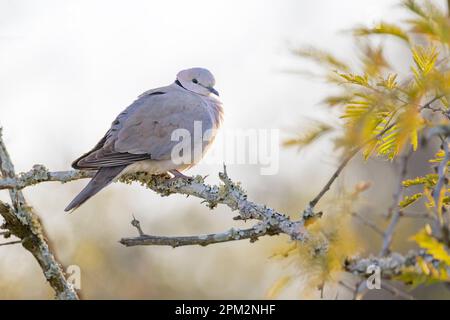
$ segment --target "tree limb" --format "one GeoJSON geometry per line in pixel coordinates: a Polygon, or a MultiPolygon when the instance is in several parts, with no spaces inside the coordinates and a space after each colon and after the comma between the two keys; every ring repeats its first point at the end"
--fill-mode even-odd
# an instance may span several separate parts
{"type": "Polygon", "coordinates": [[[308,239],[308,234],[304,225],[303,219],[293,221],[287,216],[275,210],[264,205],[257,204],[248,200],[246,194],[238,183],[233,182],[228,176],[224,166],[224,171],[219,173],[219,177],[223,184],[219,186],[213,186],[205,184],[203,178],[199,176],[189,179],[168,179],[164,176],[157,176],[140,173],[126,175],[120,178],[120,182],[130,183],[134,181],[138,181],[144,186],[158,193],[163,196],[167,196],[174,193],[200,198],[211,209],[215,207],[219,204],[223,204],[229,207],[233,211],[238,211],[241,220],[255,219],[262,222],[256,226],[261,229],[261,235],[266,234],[270,230],[277,229],[281,233],[287,234],[294,240],[304,241],[308,239]]]}
{"type": "Polygon", "coordinates": [[[412,154],[409,152],[402,156],[400,162],[400,173],[398,179],[398,188],[393,197],[393,202],[391,206],[388,211],[388,215],[387,216],[391,218],[389,225],[384,233],[382,247],[380,251],[380,256],[386,256],[389,252],[390,248],[393,238],[394,233],[401,216],[401,211],[399,207],[399,203],[402,197],[403,193],[403,180],[405,179],[407,172],[407,165],[409,157],[412,154]]]}
{"type": "Polygon", "coordinates": [[[139,235],[138,237],[130,238],[122,238],[119,242],[127,247],[132,246],[149,245],[166,246],[170,246],[174,248],[182,246],[195,245],[205,246],[224,242],[250,239],[250,242],[255,242],[260,236],[269,235],[278,235],[280,231],[275,228],[271,228],[263,231],[263,226],[258,224],[251,228],[243,229],[232,228],[224,232],[210,234],[190,236],[175,236],[171,237],[163,236],[147,235],[142,232],[139,221],[133,218],[132,225],[138,229],[139,235]]]}
{"type": "Polygon", "coordinates": [[[92,171],[62,171],[50,172],[42,165],[37,164],[33,166],[31,170],[25,173],[21,173],[16,176],[18,177],[6,177],[0,180],[0,189],[15,189],[19,190],[24,188],[30,186],[43,182],[52,182],[52,181],[64,183],[84,178],[92,178],[96,172],[92,171]]]}
{"type": "MultiPolygon", "coordinates": [[[[149,175],[145,173],[128,174],[120,178],[120,181],[129,184],[133,182],[138,182],[142,185],[158,193],[162,196],[167,196],[174,193],[200,198],[211,209],[220,204],[228,205],[233,211],[237,210],[242,220],[254,219],[262,221],[253,228],[253,234],[260,236],[268,234],[273,234],[275,231],[289,235],[292,239],[304,241],[307,237],[307,233],[305,228],[303,219],[293,221],[285,215],[275,210],[264,205],[257,204],[248,200],[247,196],[239,184],[233,182],[228,176],[224,166],[224,171],[219,174],[219,178],[224,183],[219,186],[205,184],[203,177],[197,176],[190,179],[169,179],[163,175],[159,176],[149,175]]],[[[51,172],[41,165],[35,165],[31,171],[21,174],[17,177],[10,177],[6,179],[0,180],[0,189],[22,188],[43,182],[58,181],[64,183],[70,181],[92,177],[94,173],[87,171],[78,171],[74,170],[55,172],[51,172]]]]}
{"type": "Polygon", "coordinates": [[[438,265],[440,261],[433,258],[432,256],[421,251],[411,251],[406,255],[402,255],[398,253],[392,253],[384,257],[354,258],[350,258],[345,261],[344,268],[347,271],[355,275],[366,278],[370,275],[367,272],[370,266],[376,266],[380,268],[380,274],[383,279],[390,280],[401,274],[405,268],[411,267],[416,268],[418,273],[422,272],[420,267],[416,261],[419,257],[431,263],[438,265]]]}
{"type": "MultiPolygon", "coordinates": [[[[10,206],[0,201],[0,213],[5,220],[5,224],[1,228],[8,229],[10,233],[19,238],[24,248],[28,250],[35,258],[38,262],[42,270],[45,277],[55,292],[57,299],[78,299],[77,294],[72,285],[66,280],[63,269],[50,249],[46,239],[43,227],[37,216],[27,204],[22,192],[18,189],[13,187],[8,189],[13,206],[10,206]]],[[[15,179],[15,173],[14,168],[2,138],[2,131],[0,127],[0,171],[3,178],[10,179],[15,179]]]]}

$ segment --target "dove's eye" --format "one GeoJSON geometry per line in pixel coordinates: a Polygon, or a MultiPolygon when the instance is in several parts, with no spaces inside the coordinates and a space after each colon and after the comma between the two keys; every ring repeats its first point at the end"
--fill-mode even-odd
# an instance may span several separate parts
{"type": "Polygon", "coordinates": [[[193,79],[192,82],[196,84],[198,83],[198,80],[197,79],[193,79]]]}

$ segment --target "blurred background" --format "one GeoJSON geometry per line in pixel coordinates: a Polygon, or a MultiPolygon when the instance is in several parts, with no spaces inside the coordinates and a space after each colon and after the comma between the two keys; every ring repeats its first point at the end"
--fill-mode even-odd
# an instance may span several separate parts
{"type": "MultiPolygon", "coordinates": [[[[194,66],[207,67],[215,75],[226,113],[224,129],[281,129],[281,139],[301,131],[308,119],[316,118],[327,121],[330,111],[320,106],[320,102],[329,91],[325,84],[291,73],[308,65],[290,52],[299,45],[313,45],[333,51],[350,60],[353,54],[351,38],[343,31],[360,24],[372,24],[383,19],[393,21],[404,18],[396,0],[236,1],[114,1],[0,0],[0,124],[3,128],[5,141],[18,172],[27,171],[36,163],[43,164],[51,170],[68,170],[73,159],[90,149],[105,133],[113,119],[141,93],[148,89],[170,84],[179,70],[194,66]]],[[[73,214],[64,214],[63,209],[87,182],[79,181],[66,184],[46,183],[25,189],[25,195],[42,219],[53,247],[62,263],[81,267],[82,298],[154,299],[167,298],[219,299],[224,298],[265,298],[268,291],[281,276],[295,272],[298,280],[281,292],[280,298],[316,298],[320,295],[308,282],[308,273],[295,261],[279,261],[270,257],[287,239],[283,237],[262,239],[253,244],[244,241],[201,247],[166,248],[162,247],[142,247],[126,248],[117,242],[122,237],[137,235],[130,223],[133,213],[139,220],[146,233],[158,235],[189,235],[221,231],[240,224],[232,221],[233,213],[222,206],[211,212],[197,199],[175,195],[164,198],[136,185],[112,184],[73,214]]],[[[325,140],[305,150],[280,149],[278,174],[270,176],[261,175],[258,165],[231,165],[227,168],[232,179],[241,181],[251,199],[290,214],[298,214],[327,180],[338,163],[331,141],[325,140]]],[[[52,294],[34,258],[19,246],[0,247],[0,299],[52,298],[52,294]]],[[[369,164],[371,169],[359,166],[357,159],[341,178],[340,184],[351,186],[361,180],[395,185],[393,171],[374,161],[369,164]]],[[[357,252],[366,253],[378,245],[376,236],[359,224],[350,221],[357,252]]],[[[367,214],[379,215],[385,210],[373,202],[380,201],[388,208],[392,189],[378,188],[363,201],[367,214]]],[[[186,173],[209,175],[207,182],[218,183],[219,164],[200,164],[186,173]]],[[[417,297],[445,297],[445,292],[439,288],[415,290],[417,297]]],[[[353,294],[337,287],[327,293],[329,298],[346,298],[353,294]]],[[[368,298],[389,297],[386,293],[369,293],[368,298]]],[[[320,209],[327,210],[333,207],[331,202],[324,202],[320,209]]],[[[415,225],[403,225],[399,231],[412,229],[415,225]]],[[[7,201],[7,192],[1,192],[0,199],[7,201]]]]}

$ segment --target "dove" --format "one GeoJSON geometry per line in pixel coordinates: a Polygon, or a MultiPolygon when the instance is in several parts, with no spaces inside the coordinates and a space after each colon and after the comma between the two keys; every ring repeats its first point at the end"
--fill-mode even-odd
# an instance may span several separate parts
{"type": "Polygon", "coordinates": [[[81,192],[70,203],[64,211],[72,211],[76,209],[101,190],[124,174],[143,172],[153,175],[162,174],[170,174],[173,179],[180,178],[187,178],[181,172],[197,164],[214,140],[215,135],[223,120],[223,110],[218,91],[214,90],[215,79],[211,72],[203,68],[191,68],[178,72],[175,82],[168,86],[149,90],[140,95],[135,101],[116,117],[110,128],[94,148],[77,159],[72,164],[72,168],[80,170],[92,170],[96,171],[95,175],[81,192]],[[201,123],[201,134],[206,136],[209,132],[208,138],[194,139],[188,145],[193,150],[201,146],[200,156],[191,161],[181,162],[173,158],[173,150],[180,142],[173,138],[173,133],[177,130],[188,133],[193,136],[197,123],[201,123]]]}

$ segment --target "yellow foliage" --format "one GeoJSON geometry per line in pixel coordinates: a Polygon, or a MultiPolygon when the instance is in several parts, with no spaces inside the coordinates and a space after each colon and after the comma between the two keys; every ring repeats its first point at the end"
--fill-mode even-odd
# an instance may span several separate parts
{"type": "MultiPolygon", "coordinates": [[[[446,138],[450,137],[450,47],[450,20],[447,15],[430,1],[405,0],[401,3],[410,16],[406,21],[391,23],[381,22],[372,27],[357,27],[353,31],[357,45],[361,50],[357,64],[353,65],[338,59],[333,55],[319,50],[310,50],[303,55],[323,65],[326,70],[325,80],[338,90],[333,95],[324,99],[325,104],[339,112],[334,128],[341,127],[334,145],[345,150],[360,150],[365,159],[376,156],[392,160],[411,148],[415,152],[420,146],[419,141],[437,140],[436,137],[446,138]],[[387,56],[384,42],[373,42],[374,34],[378,37],[395,36],[405,46],[410,66],[406,73],[401,69],[397,70],[391,58],[387,56]]],[[[317,228],[328,228],[322,223],[329,223],[332,218],[328,217],[308,225],[308,230],[315,231],[317,241],[307,246],[291,248],[286,258],[297,261],[302,271],[308,270],[315,275],[307,274],[314,286],[332,278],[332,274],[339,270],[343,249],[333,242],[335,233],[343,246],[345,235],[341,231],[320,233],[317,228]],[[320,255],[315,253],[314,246],[319,247],[326,241],[329,250],[320,255]]],[[[417,244],[435,258],[440,261],[440,265],[435,265],[426,259],[418,258],[416,267],[404,269],[398,279],[414,285],[436,281],[448,281],[446,266],[450,266],[448,246],[434,238],[426,227],[413,237],[417,244]]],[[[411,194],[405,196],[398,205],[403,209],[423,199],[425,204],[425,208],[432,215],[441,215],[444,207],[450,205],[449,188],[445,186],[439,190],[438,198],[434,194],[439,177],[434,172],[417,178],[404,180],[402,184],[404,188],[419,188],[411,194]]],[[[319,127],[316,131],[311,131],[301,139],[288,141],[287,145],[300,145],[313,142],[322,134],[323,128],[319,127]]],[[[441,149],[429,162],[435,165],[441,163],[444,158],[444,153],[441,149]]]]}
{"type": "MultiPolygon", "coordinates": [[[[338,85],[341,93],[324,99],[326,104],[334,107],[339,106],[343,108],[340,118],[344,120],[344,124],[341,137],[337,139],[340,147],[351,148],[357,145],[362,145],[362,152],[365,158],[375,155],[393,159],[409,144],[417,151],[419,143],[419,137],[424,128],[433,126],[434,122],[425,122],[422,115],[422,108],[427,102],[426,97],[437,96],[436,102],[447,109],[450,96],[450,73],[443,62],[450,60],[449,47],[450,20],[436,7],[430,4],[422,5],[413,0],[403,1],[403,6],[412,14],[412,18],[402,25],[397,25],[381,22],[371,28],[358,27],[354,31],[357,41],[362,38],[368,40],[367,36],[376,34],[380,36],[390,35],[402,39],[411,53],[412,62],[410,74],[399,78],[399,73],[394,71],[385,55],[383,45],[373,46],[369,40],[358,46],[362,48],[359,71],[330,54],[317,49],[300,50],[299,54],[315,60],[327,68],[328,73],[336,76],[326,78],[334,85],[338,85]]],[[[295,139],[288,142],[295,144],[295,139]]]]}
{"type": "Polygon", "coordinates": [[[300,133],[297,137],[287,139],[282,143],[286,147],[291,147],[295,146],[299,148],[305,147],[313,143],[326,134],[332,131],[333,129],[332,127],[322,122],[318,122],[315,127],[308,131],[300,133]]]}
{"type": "Polygon", "coordinates": [[[277,280],[267,292],[267,297],[274,298],[284,289],[292,283],[292,279],[303,278],[307,283],[306,288],[302,289],[302,294],[308,294],[308,292],[315,292],[324,282],[328,281],[337,282],[342,274],[342,267],[346,257],[354,255],[358,249],[355,232],[351,229],[350,216],[343,213],[341,214],[324,217],[308,227],[313,239],[307,243],[298,244],[297,242],[286,243],[280,246],[274,253],[273,257],[285,262],[290,266],[295,266],[294,270],[289,269],[290,273],[284,275],[277,280]]]}
{"type": "Polygon", "coordinates": [[[402,183],[403,186],[407,188],[413,186],[419,185],[423,185],[428,188],[433,188],[436,184],[438,179],[438,175],[436,174],[429,174],[422,177],[416,177],[418,178],[404,180],[402,183]]]}
{"type": "Polygon", "coordinates": [[[407,42],[409,42],[409,37],[407,33],[400,27],[394,24],[387,23],[383,22],[381,22],[374,27],[372,28],[361,27],[357,28],[353,31],[356,36],[365,36],[377,34],[382,35],[391,35],[399,38],[407,42]]]}
{"type": "Polygon", "coordinates": [[[448,266],[450,266],[450,256],[449,252],[447,252],[445,244],[442,243],[432,236],[432,233],[430,225],[427,225],[410,239],[414,240],[421,248],[428,250],[426,251],[436,259],[443,262],[448,266]]]}
{"type": "Polygon", "coordinates": [[[399,203],[400,208],[405,208],[416,202],[418,200],[423,196],[423,193],[417,193],[411,196],[405,196],[403,200],[399,203]]]}
{"type": "Polygon", "coordinates": [[[292,279],[292,277],[290,276],[282,276],[271,286],[266,295],[266,298],[271,299],[275,299],[280,293],[289,283],[292,279]]]}
{"type": "Polygon", "coordinates": [[[428,224],[410,239],[414,241],[423,249],[425,249],[427,254],[431,255],[436,260],[432,261],[421,256],[416,257],[416,263],[417,267],[411,266],[403,269],[401,273],[393,279],[401,281],[412,286],[413,288],[423,284],[427,285],[439,282],[449,282],[450,280],[447,270],[450,265],[450,255],[445,245],[432,236],[432,228],[428,224]]]}

